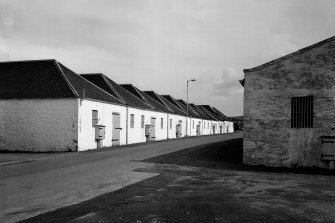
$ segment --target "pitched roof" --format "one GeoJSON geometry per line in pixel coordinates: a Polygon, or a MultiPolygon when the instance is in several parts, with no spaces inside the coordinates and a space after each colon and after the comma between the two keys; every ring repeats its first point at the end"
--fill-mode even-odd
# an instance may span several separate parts
{"type": "Polygon", "coordinates": [[[76,97],[75,92],[72,91],[57,65],[55,60],[48,60],[21,61],[1,62],[0,65],[0,99],[12,99],[45,98],[59,98],[76,97]]]}
{"type": "Polygon", "coordinates": [[[0,99],[17,99],[40,98],[87,98],[119,104],[123,104],[121,101],[93,84],[72,71],[54,59],[50,59],[46,60],[13,61],[5,62],[0,62],[0,99]]]}
{"type": "Polygon", "coordinates": [[[243,69],[244,73],[250,72],[264,68],[280,61],[288,59],[292,57],[303,53],[317,47],[335,40],[335,36],[334,36],[332,37],[331,37],[319,42],[306,47],[294,52],[287,55],[283,56],[271,61],[253,68],[247,69],[243,69]]]}
{"type": "Polygon", "coordinates": [[[121,86],[123,87],[138,98],[143,101],[147,103],[152,106],[155,110],[163,112],[170,113],[171,111],[170,109],[161,104],[157,101],[137,88],[134,86],[130,84],[122,84],[121,86]]]}
{"type": "Polygon", "coordinates": [[[174,113],[174,112],[168,105],[162,96],[153,91],[143,91],[144,93],[150,97],[155,100],[166,108],[171,112],[169,113],[174,113]]]}
{"type": "Polygon", "coordinates": [[[124,101],[116,92],[114,88],[108,83],[104,77],[106,76],[101,73],[90,73],[88,74],[80,74],[80,76],[81,76],[92,83],[104,90],[115,97],[123,101],[124,101]]]}
{"type": "Polygon", "coordinates": [[[231,119],[229,118],[225,115],[219,110],[214,107],[211,108],[214,110],[218,115],[219,113],[219,115],[222,119],[224,121],[228,121],[231,119]]]}
{"type": "Polygon", "coordinates": [[[153,108],[148,104],[139,99],[135,96],[109,78],[105,75],[100,73],[95,73],[97,74],[81,74],[81,76],[98,86],[111,94],[116,96],[126,104],[132,107],[147,109],[151,110],[153,108]]]}
{"type": "Polygon", "coordinates": [[[201,109],[196,105],[192,103],[188,104],[199,114],[202,119],[204,119],[208,120],[212,119],[211,117],[206,114],[206,113],[201,110],[203,109],[201,109]]]}
{"type": "Polygon", "coordinates": [[[203,107],[203,105],[198,105],[198,108],[202,110],[206,115],[210,117],[210,120],[215,120],[215,121],[219,120],[218,117],[217,117],[206,109],[206,108],[203,107]]]}
{"type": "Polygon", "coordinates": [[[169,102],[173,104],[177,107],[185,112],[186,115],[186,110],[184,110],[184,109],[181,105],[176,99],[169,95],[162,95],[162,97],[169,101],[169,102]]]}
{"type": "Polygon", "coordinates": [[[115,97],[97,86],[92,83],[79,75],[75,73],[71,70],[63,65],[61,63],[57,62],[59,65],[61,70],[64,74],[64,75],[74,90],[76,91],[80,98],[86,98],[90,99],[103,101],[112,103],[117,104],[124,105],[124,102],[115,97]]]}
{"type": "MultiPolygon", "coordinates": [[[[200,116],[189,104],[188,107],[188,113],[190,117],[196,118],[200,118],[200,116]]],[[[184,108],[185,109],[187,110],[187,103],[184,101],[180,99],[177,100],[184,108]]]]}
{"type": "Polygon", "coordinates": [[[207,110],[211,115],[215,117],[216,120],[225,121],[228,119],[224,116],[223,116],[215,111],[211,106],[207,105],[200,105],[203,109],[207,110]]]}
{"type": "Polygon", "coordinates": [[[161,95],[160,95],[162,100],[164,101],[167,106],[168,104],[168,106],[174,113],[175,114],[183,116],[186,116],[186,112],[185,112],[180,108],[179,107],[172,103],[164,97],[161,95]]]}

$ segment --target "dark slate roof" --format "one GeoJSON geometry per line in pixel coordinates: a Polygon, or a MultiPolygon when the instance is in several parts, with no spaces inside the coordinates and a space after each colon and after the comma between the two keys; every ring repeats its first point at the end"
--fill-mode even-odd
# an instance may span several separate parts
{"type": "Polygon", "coordinates": [[[23,61],[1,62],[0,65],[0,99],[18,99],[41,98],[65,98],[69,97],[76,98],[75,92],[72,91],[59,68],[56,61],[51,59],[49,60],[23,61]]]}
{"type": "Polygon", "coordinates": [[[212,107],[213,110],[218,114],[219,114],[222,119],[222,120],[227,121],[231,120],[219,110],[214,107],[212,107]]]}
{"type": "Polygon", "coordinates": [[[82,98],[85,90],[85,98],[87,98],[114,103],[119,104],[123,104],[119,100],[106,92],[75,73],[60,63],[53,59],[46,60],[37,60],[23,61],[1,62],[0,65],[0,99],[18,99],[41,98],[82,98]]]}
{"type": "Polygon", "coordinates": [[[66,79],[67,79],[70,84],[80,98],[85,98],[102,101],[108,102],[116,104],[124,105],[124,102],[115,97],[97,86],[92,83],[74,72],[61,64],[57,62],[66,79]]]}
{"type": "Polygon", "coordinates": [[[200,118],[208,120],[213,119],[205,113],[196,105],[192,103],[189,104],[193,109],[194,110],[200,115],[200,118]]]}
{"type": "Polygon", "coordinates": [[[163,97],[171,103],[175,105],[177,107],[185,112],[186,115],[186,109],[185,111],[182,105],[181,107],[181,105],[176,99],[169,95],[162,95],[162,97],[163,97]]]}
{"type": "Polygon", "coordinates": [[[81,76],[92,83],[104,90],[115,97],[123,101],[124,103],[124,101],[116,92],[113,87],[111,87],[109,83],[105,80],[104,75],[101,73],[91,73],[89,74],[80,74],[80,76],[81,76]]]}
{"type": "Polygon", "coordinates": [[[163,105],[161,104],[157,101],[134,86],[130,84],[122,84],[121,86],[123,87],[131,93],[143,101],[151,105],[155,110],[168,113],[171,113],[171,110],[163,105]]]}
{"type": "Polygon", "coordinates": [[[180,108],[174,104],[172,103],[164,97],[161,95],[160,95],[162,99],[165,103],[172,111],[173,109],[174,114],[184,116],[186,116],[186,112],[185,112],[180,108]]]}
{"type": "Polygon", "coordinates": [[[139,99],[135,96],[106,76],[103,74],[99,73],[97,74],[82,74],[81,76],[90,81],[101,88],[114,95],[124,102],[129,106],[139,108],[150,110],[154,109],[151,106],[139,99]]]}
{"type": "MultiPolygon", "coordinates": [[[[191,106],[188,106],[188,113],[190,117],[196,118],[200,118],[200,115],[194,110],[193,109],[191,106]]],[[[185,108],[183,109],[187,109],[187,103],[184,101],[180,99],[178,99],[178,102],[185,108]]]]}
{"type": "Polygon", "coordinates": [[[200,105],[200,107],[201,107],[209,113],[217,120],[223,121],[225,120],[210,107],[212,106],[206,105],[200,105]]]}
{"type": "Polygon", "coordinates": [[[199,109],[203,111],[206,115],[210,117],[210,120],[213,120],[217,121],[219,119],[216,117],[210,112],[201,105],[197,105],[199,109]]]}
{"type": "Polygon", "coordinates": [[[253,68],[247,69],[243,69],[244,73],[251,72],[253,71],[262,69],[275,63],[291,58],[294,56],[301,54],[312,49],[320,46],[335,40],[335,36],[334,36],[314,44],[306,47],[294,52],[276,59],[261,65],[253,68]]]}
{"type": "Polygon", "coordinates": [[[174,112],[168,105],[164,100],[164,98],[160,95],[153,91],[143,91],[144,93],[150,97],[155,100],[169,110],[170,113],[174,113],[174,112]]]}

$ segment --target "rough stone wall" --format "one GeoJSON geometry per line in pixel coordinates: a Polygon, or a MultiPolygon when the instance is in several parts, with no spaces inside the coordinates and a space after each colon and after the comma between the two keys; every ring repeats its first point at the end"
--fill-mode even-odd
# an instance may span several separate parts
{"type": "Polygon", "coordinates": [[[335,135],[335,103],[334,99],[335,95],[335,42],[331,41],[322,45],[280,61],[256,70],[245,73],[244,118],[244,124],[243,161],[245,164],[274,166],[297,167],[301,166],[308,167],[327,167],[327,163],[321,161],[321,144],[320,135],[335,135]],[[291,115],[291,97],[308,96],[309,94],[314,96],[313,102],[314,110],[313,128],[306,128],[299,129],[290,127],[291,115]]]}
{"type": "Polygon", "coordinates": [[[78,129],[78,111],[77,98],[71,99],[38,99],[6,100],[0,100],[0,151],[19,151],[42,152],[76,151],[78,147],[78,137],[77,133],[78,129]]]}

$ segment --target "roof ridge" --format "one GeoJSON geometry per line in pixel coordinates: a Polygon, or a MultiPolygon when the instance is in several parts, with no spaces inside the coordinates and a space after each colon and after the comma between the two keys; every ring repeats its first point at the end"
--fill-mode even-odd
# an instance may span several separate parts
{"type": "Polygon", "coordinates": [[[8,61],[0,61],[0,63],[15,63],[30,62],[35,62],[50,61],[58,61],[55,59],[36,59],[34,60],[24,60],[8,61]]]}
{"type": "Polygon", "coordinates": [[[58,61],[54,59],[53,61],[56,66],[58,70],[59,72],[60,70],[61,75],[71,90],[77,98],[81,98],[78,93],[74,88],[64,73],[64,72],[59,64],[59,62],[58,61]]]}
{"type": "MultiPolygon", "coordinates": [[[[162,100],[163,104],[155,99],[155,98],[152,97],[148,94],[145,92],[150,92],[148,91],[142,91],[145,93],[150,97],[155,101],[167,109],[171,112],[172,112],[174,111],[170,108],[169,108],[162,100]]],[[[154,91],[150,91],[153,92],[153,94],[155,94],[159,99],[158,95],[158,93],[157,95],[154,91]]]]}
{"type": "Polygon", "coordinates": [[[107,84],[112,90],[119,98],[121,100],[126,104],[126,103],[123,97],[121,97],[121,96],[110,83],[107,78],[108,78],[107,76],[102,73],[100,74],[107,84]]]}
{"type": "MultiPolygon", "coordinates": [[[[85,84],[87,83],[91,84],[100,90],[107,94],[113,98],[117,100],[123,104],[126,104],[118,98],[105,91],[105,90],[99,87],[93,83],[87,80],[83,77],[80,75],[76,73],[70,69],[66,67],[66,68],[72,72],[85,82],[85,84]]],[[[65,66],[60,63],[61,62],[55,61],[59,64],[60,64],[65,67],[65,66]]],[[[81,97],[79,95],[78,92],[77,93],[79,98],[81,97]]],[[[91,99],[93,98],[88,98],[91,99]]],[[[92,99],[95,100],[97,99],[92,99]]]]}
{"type": "MultiPolygon", "coordinates": [[[[131,84],[121,84],[119,85],[125,88],[125,90],[126,90],[132,95],[137,98],[139,97],[135,95],[131,92],[127,90],[124,86],[125,85],[129,85],[133,87],[134,87],[135,90],[137,90],[135,88],[136,87],[131,84]]],[[[155,110],[155,109],[151,104],[146,101],[148,100],[141,100],[150,107],[155,110]]]]}
{"type": "Polygon", "coordinates": [[[179,100],[183,102],[184,103],[185,103],[185,106],[189,108],[188,109],[192,110],[192,113],[193,111],[196,115],[200,116],[191,106],[190,108],[190,103],[188,103],[186,102],[182,99],[177,99],[179,102],[179,100]]]}
{"type": "Polygon", "coordinates": [[[290,58],[294,56],[305,52],[310,50],[314,48],[325,44],[334,40],[335,40],[335,36],[331,36],[333,37],[328,38],[313,44],[295,51],[286,55],[280,57],[270,61],[258,66],[252,68],[246,69],[243,70],[244,73],[251,72],[271,65],[277,62],[285,60],[290,58]]]}
{"type": "Polygon", "coordinates": [[[181,107],[180,106],[176,99],[174,98],[170,95],[162,95],[164,98],[164,96],[169,97],[173,100],[172,101],[176,103],[176,105],[174,106],[176,106],[183,111],[183,108],[181,107]]]}

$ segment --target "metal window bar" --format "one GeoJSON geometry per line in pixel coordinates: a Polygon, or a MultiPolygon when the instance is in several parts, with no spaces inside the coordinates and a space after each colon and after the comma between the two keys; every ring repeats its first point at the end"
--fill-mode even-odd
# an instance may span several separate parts
{"type": "Polygon", "coordinates": [[[291,128],[313,128],[313,96],[309,96],[305,97],[292,97],[291,100],[291,128]]]}

